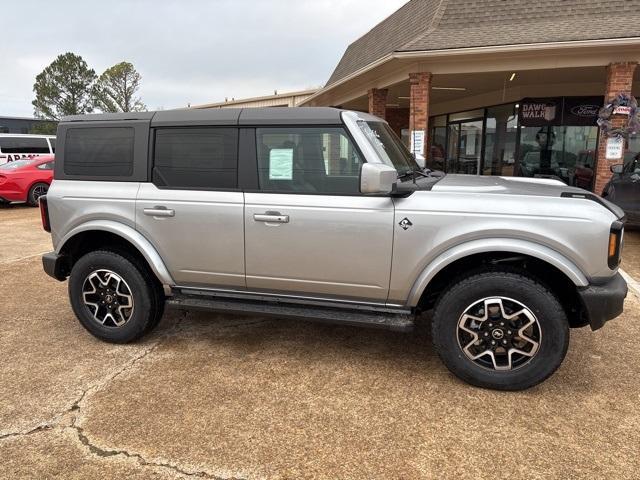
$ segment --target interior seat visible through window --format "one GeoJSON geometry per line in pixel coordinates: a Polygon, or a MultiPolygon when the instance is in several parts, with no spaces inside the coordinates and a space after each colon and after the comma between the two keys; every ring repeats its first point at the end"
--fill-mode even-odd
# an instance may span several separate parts
{"type": "Polygon", "coordinates": [[[282,127],[257,129],[258,161],[260,186],[263,191],[336,194],[358,194],[360,170],[362,161],[346,132],[341,127],[282,127]]]}

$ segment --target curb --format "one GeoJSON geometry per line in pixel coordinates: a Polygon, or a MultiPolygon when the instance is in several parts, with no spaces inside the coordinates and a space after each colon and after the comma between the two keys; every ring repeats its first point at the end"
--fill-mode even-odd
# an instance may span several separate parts
{"type": "Polygon", "coordinates": [[[623,269],[619,269],[619,272],[625,280],[626,281],[630,291],[632,291],[636,296],[640,298],[640,282],[639,282],[632,277],[625,271],[623,269]]]}

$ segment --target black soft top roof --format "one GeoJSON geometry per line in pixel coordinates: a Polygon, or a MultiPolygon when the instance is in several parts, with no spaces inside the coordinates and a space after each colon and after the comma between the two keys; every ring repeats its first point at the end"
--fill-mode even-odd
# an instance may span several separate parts
{"type": "Polygon", "coordinates": [[[149,121],[151,126],[200,125],[226,125],[230,126],[245,125],[281,125],[302,123],[307,124],[341,124],[341,109],[326,107],[264,107],[266,108],[192,109],[168,110],[163,111],[95,114],[67,116],[62,119],[61,123],[90,122],[121,121],[132,120],[149,121]]]}

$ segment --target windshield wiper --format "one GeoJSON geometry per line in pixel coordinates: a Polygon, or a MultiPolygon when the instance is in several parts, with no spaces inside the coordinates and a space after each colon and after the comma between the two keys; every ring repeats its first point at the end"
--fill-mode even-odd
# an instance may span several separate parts
{"type": "Polygon", "coordinates": [[[428,178],[431,178],[431,170],[427,168],[423,169],[416,169],[410,170],[401,175],[398,176],[399,179],[402,180],[410,176],[413,179],[414,183],[417,175],[428,178]]]}

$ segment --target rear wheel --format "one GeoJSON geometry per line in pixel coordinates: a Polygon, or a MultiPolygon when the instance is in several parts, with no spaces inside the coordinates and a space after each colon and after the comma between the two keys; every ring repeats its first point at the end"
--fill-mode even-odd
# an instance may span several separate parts
{"type": "Polygon", "coordinates": [[[43,196],[47,193],[49,186],[47,183],[40,182],[33,185],[30,189],[28,193],[27,200],[28,205],[33,206],[37,206],[39,197],[43,196]]]}
{"type": "Polygon", "coordinates": [[[569,327],[565,312],[554,294],[535,279],[516,273],[504,271],[492,271],[471,276],[456,283],[437,300],[432,325],[433,338],[436,350],[447,367],[456,375],[467,382],[480,387],[504,390],[521,390],[534,386],[547,378],[558,368],[565,356],[569,340],[569,327]]]}
{"type": "Polygon", "coordinates": [[[161,290],[145,267],[132,258],[112,251],[95,251],[85,255],[76,262],[72,269],[69,282],[69,295],[73,310],[83,327],[96,337],[111,343],[127,343],[136,340],[151,330],[158,324],[164,310],[164,298],[161,290]]]}

